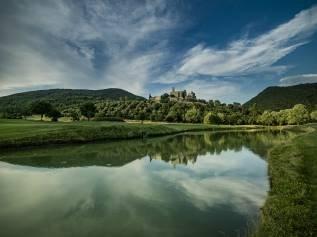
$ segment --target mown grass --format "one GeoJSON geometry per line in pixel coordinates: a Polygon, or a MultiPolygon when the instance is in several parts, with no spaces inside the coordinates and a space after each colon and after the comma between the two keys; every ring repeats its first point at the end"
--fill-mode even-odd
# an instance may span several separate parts
{"type": "Polygon", "coordinates": [[[97,122],[93,121],[89,122],[85,121],[77,122],[70,122],[66,123],[60,122],[31,121],[23,120],[0,120],[0,147],[11,147],[30,146],[50,144],[79,143],[104,140],[126,139],[150,137],[174,134],[182,132],[209,130],[215,131],[220,130],[228,130],[263,129],[263,126],[216,126],[200,124],[182,124],[150,123],[141,124],[137,123],[107,122],[97,122]]]}
{"type": "Polygon", "coordinates": [[[269,165],[269,172],[271,184],[271,189],[267,200],[262,210],[262,220],[258,231],[257,236],[288,237],[294,237],[317,236],[317,191],[316,187],[317,181],[317,136],[316,125],[311,125],[315,130],[307,128],[306,133],[300,135],[295,138],[284,145],[273,148],[270,152],[268,161],[269,165]]]}

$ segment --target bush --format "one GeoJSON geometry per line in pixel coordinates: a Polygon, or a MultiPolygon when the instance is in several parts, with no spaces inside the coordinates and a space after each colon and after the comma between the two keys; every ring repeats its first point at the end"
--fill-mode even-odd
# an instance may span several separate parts
{"type": "Polygon", "coordinates": [[[202,121],[206,124],[219,124],[221,122],[219,117],[218,117],[216,113],[210,112],[204,117],[204,121],[202,121]]]}
{"type": "Polygon", "coordinates": [[[317,122],[317,110],[312,112],[311,111],[310,117],[313,122],[317,122]]]}

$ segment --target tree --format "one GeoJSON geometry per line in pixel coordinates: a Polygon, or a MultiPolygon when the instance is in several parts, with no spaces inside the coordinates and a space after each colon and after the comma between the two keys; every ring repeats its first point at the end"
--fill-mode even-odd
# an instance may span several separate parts
{"type": "Polygon", "coordinates": [[[142,125],[146,117],[146,115],[144,111],[141,111],[138,116],[140,121],[141,121],[141,123],[142,125]]]}
{"type": "Polygon", "coordinates": [[[276,121],[278,125],[285,125],[287,124],[287,120],[289,111],[289,109],[285,109],[287,110],[281,110],[278,112],[277,113],[276,121]]]}
{"type": "Polygon", "coordinates": [[[230,111],[226,116],[226,121],[229,125],[233,125],[235,124],[239,125],[243,123],[242,116],[243,115],[239,112],[234,112],[230,111]]]}
{"type": "Polygon", "coordinates": [[[220,120],[216,113],[212,112],[209,112],[204,118],[203,122],[206,124],[219,124],[220,122],[220,120]]]}
{"type": "Polygon", "coordinates": [[[32,115],[31,111],[30,110],[29,106],[25,106],[21,108],[21,114],[24,120],[25,119],[27,118],[25,117],[32,115]]]}
{"type": "Polygon", "coordinates": [[[90,120],[90,118],[94,117],[97,111],[95,104],[91,102],[88,102],[86,103],[82,105],[81,104],[80,110],[82,115],[86,117],[88,120],[89,122],[90,120]]]}
{"type": "Polygon", "coordinates": [[[226,124],[227,120],[226,122],[226,115],[224,113],[220,112],[218,112],[217,115],[218,119],[218,123],[221,124],[226,124]]]}
{"type": "Polygon", "coordinates": [[[48,117],[50,117],[52,122],[57,122],[58,120],[58,118],[62,117],[62,116],[61,112],[54,108],[52,108],[47,114],[48,117]]]}
{"type": "Polygon", "coordinates": [[[69,114],[73,121],[79,121],[80,119],[79,113],[75,110],[71,110],[69,114]]]}
{"type": "Polygon", "coordinates": [[[38,101],[31,104],[31,113],[33,114],[37,114],[41,116],[41,121],[43,120],[43,116],[50,112],[52,110],[52,106],[49,102],[43,101],[38,101]]]}
{"type": "Polygon", "coordinates": [[[260,114],[259,109],[258,111],[257,105],[255,102],[249,109],[249,116],[248,123],[251,124],[255,124],[255,122],[259,119],[258,117],[260,114]]]}
{"type": "Polygon", "coordinates": [[[185,115],[185,121],[188,122],[195,123],[200,122],[201,118],[199,112],[196,108],[192,108],[188,110],[187,111],[185,115]]]}
{"type": "Polygon", "coordinates": [[[317,122],[317,110],[312,112],[311,112],[310,116],[312,121],[317,122]]]}
{"type": "Polygon", "coordinates": [[[175,112],[177,111],[171,110],[167,115],[165,119],[166,121],[171,122],[176,122],[178,117],[177,113],[175,112]]]}
{"type": "Polygon", "coordinates": [[[309,113],[305,106],[306,105],[301,104],[297,104],[289,111],[287,121],[288,119],[288,124],[297,124],[297,125],[305,123],[309,121],[309,113]]]}
{"type": "Polygon", "coordinates": [[[160,102],[163,103],[168,103],[169,101],[169,95],[166,93],[164,93],[161,97],[161,98],[160,102]]]}
{"type": "Polygon", "coordinates": [[[258,121],[260,124],[267,125],[274,125],[275,121],[274,120],[274,113],[269,111],[264,111],[262,115],[259,116],[258,121]]]}

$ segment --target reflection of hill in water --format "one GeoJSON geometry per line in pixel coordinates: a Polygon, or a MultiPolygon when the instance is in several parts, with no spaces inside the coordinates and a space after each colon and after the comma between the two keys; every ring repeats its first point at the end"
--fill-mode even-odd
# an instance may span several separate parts
{"type": "Polygon", "coordinates": [[[157,159],[176,164],[184,164],[196,162],[198,155],[215,154],[219,154],[223,151],[231,150],[238,151],[245,147],[262,157],[265,157],[268,149],[273,145],[279,144],[295,135],[289,132],[244,132],[214,133],[206,132],[202,133],[188,134],[166,137],[144,140],[129,140],[100,144],[92,144],[45,148],[23,150],[15,152],[8,152],[0,154],[0,160],[10,163],[15,164],[39,167],[50,167],[54,168],[63,167],[90,166],[122,166],[136,159],[142,158],[147,155],[152,159],[157,159]]]}

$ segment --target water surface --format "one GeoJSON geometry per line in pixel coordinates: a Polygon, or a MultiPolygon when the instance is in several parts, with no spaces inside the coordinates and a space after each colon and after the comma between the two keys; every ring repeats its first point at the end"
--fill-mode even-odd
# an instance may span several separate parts
{"type": "Polygon", "coordinates": [[[259,209],[264,203],[269,188],[265,158],[268,150],[271,146],[282,142],[289,137],[290,133],[269,133],[265,132],[249,133],[211,133],[206,132],[143,140],[133,140],[117,142],[42,148],[0,153],[0,236],[178,236],[243,236],[257,220],[259,209]]]}

